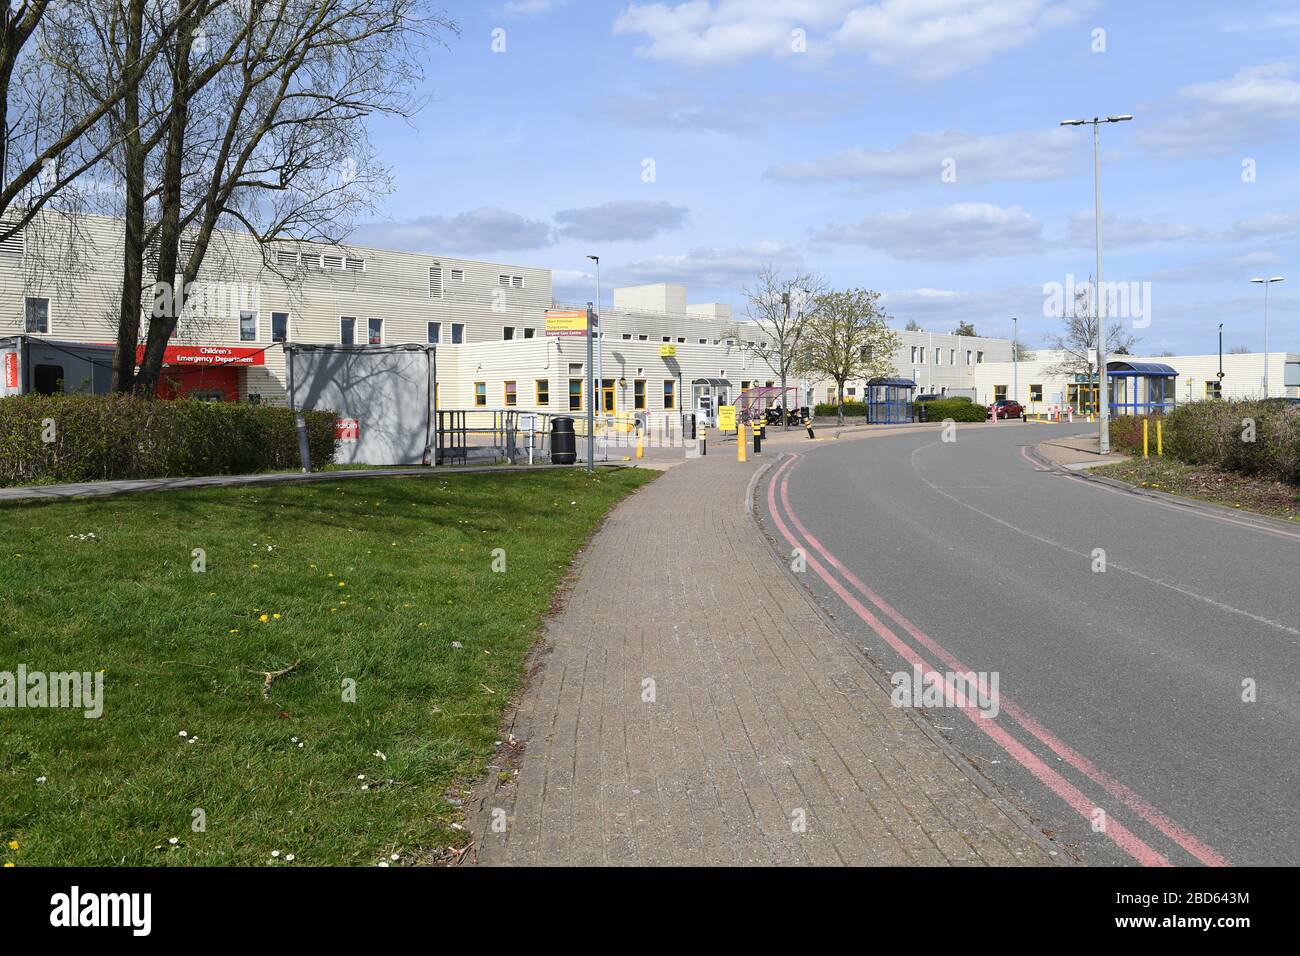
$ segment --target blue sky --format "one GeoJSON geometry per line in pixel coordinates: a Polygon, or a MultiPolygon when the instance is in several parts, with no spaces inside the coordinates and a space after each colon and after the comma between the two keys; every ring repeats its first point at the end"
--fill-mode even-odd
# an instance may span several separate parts
{"type": "Polygon", "coordinates": [[[1016,315],[1026,343],[1041,346],[1060,323],[1044,314],[1044,283],[1084,282],[1094,272],[1091,127],[1059,128],[1060,119],[1130,113],[1134,122],[1102,127],[1105,279],[1151,285],[1136,333],[1140,352],[1213,352],[1219,322],[1225,323],[1225,346],[1263,347],[1262,292],[1251,276],[1288,276],[1271,291],[1271,349],[1299,351],[1300,168],[1294,159],[1300,120],[1300,8],[1288,3],[1043,0],[729,0],[633,4],[584,0],[448,3],[463,33],[428,55],[429,103],[413,121],[376,123],[374,143],[395,176],[395,191],[355,238],[372,244],[550,267],[561,299],[585,301],[594,295],[589,253],[601,255],[605,287],[651,281],[684,281],[693,301],[742,302],[741,288],[763,264],[817,272],[832,286],[878,288],[898,326],[913,318],[926,329],[949,331],[963,318],[984,334],[1009,335],[1016,315]]]}

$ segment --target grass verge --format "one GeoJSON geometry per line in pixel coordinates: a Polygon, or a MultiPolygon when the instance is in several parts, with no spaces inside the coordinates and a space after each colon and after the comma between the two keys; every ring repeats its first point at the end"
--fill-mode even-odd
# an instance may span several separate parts
{"type": "Polygon", "coordinates": [[[1123,462],[1091,468],[1092,473],[1172,494],[1293,521],[1300,522],[1300,487],[1270,479],[1221,470],[1211,466],[1189,465],[1168,457],[1155,457],[1144,460],[1139,455],[1123,462]]]}
{"type": "Polygon", "coordinates": [[[365,865],[389,858],[426,859],[462,841],[454,786],[486,770],[503,710],[519,686],[526,653],[576,552],[615,502],[654,476],[651,471],[602,469],[593,477],[577,471],[375,479],[151,494],[109,499],[0,506],[0,672],[100,672],[104,675],[103,716],[88,720],[79,709],[0,709],[0,860],[19,865],[286,865],[365,865]],[[298,666],[275,680],[265,701],[263,673],[298,666]]]}

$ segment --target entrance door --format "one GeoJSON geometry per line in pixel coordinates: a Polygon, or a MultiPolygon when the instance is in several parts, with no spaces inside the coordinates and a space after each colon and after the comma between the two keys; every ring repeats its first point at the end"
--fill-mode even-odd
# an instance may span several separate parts
{"type": "Polygon", "coordinates": [[[616,410],[615,387],[615,380],[611,379],[601,379],[601,409],[603,414],[615,414],[616,410]]]}

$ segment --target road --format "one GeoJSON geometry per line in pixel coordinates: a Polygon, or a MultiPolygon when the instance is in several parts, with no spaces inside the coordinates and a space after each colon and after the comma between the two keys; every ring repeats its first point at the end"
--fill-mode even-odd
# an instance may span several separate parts
{"type": "Polygon", "coordinates": [[[1294,865],[1300,862],[1300,545],[1300,530],[1170,506],[1042,468],[1025,455],[1023,446],[1090,427],[1010,423],[960,428],[950,443],[935,430],[804,446],[769,469],[757,491],[763,525],[782,551],[804,548],[806,581],[817,599],[887,677],[912,670],[996,673],[998,693],[964,706],[925,707],[924,714],[986,778],[1079,861],[1096,865],[1294,865]]]}

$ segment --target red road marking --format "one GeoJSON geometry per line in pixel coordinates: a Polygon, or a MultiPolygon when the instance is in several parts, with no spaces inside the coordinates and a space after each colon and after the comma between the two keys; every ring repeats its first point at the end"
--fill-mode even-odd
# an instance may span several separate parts
{"type": "MultiPolygon", "coordinates": [[[[1003,696],[999,703],[1012,719],[1056,753],[1206,865],[1218,866],[1229,865],[1225,858],[1185,831],[1127,787],[1098,768],[1047,731],[1003,696]]],[[[802,455],[794,454],[771,477],[768,492],[768,508],[782,536],[795,547],[800,545],[781,519],[775,499],[776,485],[781,484],[782,505],[799,532],[844,578],[918,642],[928,648],[951,668],[965,673],[970,670],[858,579],[803,526],[788,501],[788,473],[802,455]]],[[[1094,803],[1001,728],[966,712],[968,708],[961,708],[971,722],[1091,823],[1094,803]]],[[[816,572],[854,612],[905,659],[931,672],[928,664],[833,578],[814,557],[807,557],[816,572]]],[[[1165,858],[1118,823],[1107,820],[1106,836],[1144,865],[1169,865],[1165,858]]]]}

